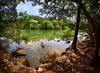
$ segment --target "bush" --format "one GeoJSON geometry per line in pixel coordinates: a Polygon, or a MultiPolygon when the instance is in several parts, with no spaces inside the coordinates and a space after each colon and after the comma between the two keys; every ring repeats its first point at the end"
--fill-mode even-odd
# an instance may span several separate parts
{"type": "Polygon", "coordinates": [[[50,29],[54,29],[54,27],[50,22],[48,25],[47,23],[47,27],[50,31],[50,29]]]}

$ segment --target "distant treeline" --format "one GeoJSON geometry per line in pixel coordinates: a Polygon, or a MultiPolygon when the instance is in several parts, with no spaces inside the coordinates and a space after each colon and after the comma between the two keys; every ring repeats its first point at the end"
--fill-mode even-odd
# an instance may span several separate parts
{"type": "Polygon", "coordinates": [[[65,29],[69,27],[67,26],[72,26],[72,22],[69,20],[63,20],[65,19],[57,20],[49,18],[43,18],[36,16],[31,16],[23,14],[22,15],[21,14],[17,20],[19,24],[20,28],[24,29],[25,31],[25,29],[34,30],[65,30],[65,29]]]}
{"type": "MultiPolygon", "coordinates": [[[[17,17],[17,19],[13,20],[5,20],[0,23],[0,37],[6,37],[15,39],[19,39],[21,35],[23,29],[24,30],[28,30],[26,31],[31,30],[64,30],[64,33],[63,31],[62,35],[64,38],[69,36],[72,37],[73,33],[74,28],[75,30],[75,23],[74,23],[69,19],[58,19],[60,20],[56,19],[58,20],[51,18],[44,18],[36,16],[32,16],[28,15],[25,13],[20,13],[17,17]]],[[[81,29],[79,30],[86,31],[87,33],[87,28],[86,28],[87,26],[83,23],[81,22],[82,25],[80,27],[81,29]]]]}

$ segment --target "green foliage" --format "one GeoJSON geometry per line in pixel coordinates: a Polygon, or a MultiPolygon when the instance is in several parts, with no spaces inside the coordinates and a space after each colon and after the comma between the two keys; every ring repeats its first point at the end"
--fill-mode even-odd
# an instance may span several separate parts
{"type": "MultiPolygon", "coordinates": [[[[34,5],[38,4],[42,6],[42,9],[40,9],[40,13],[43,14],[47,14],[49,15],[47,16],[51,18],[41,18],[36,16],[30,16],[25,13],[19,13],[19,15],[17,18],[16,8],[17,4],[21,1],[19,0],[14,1],[8,0],[9,1],[4,0],[4,1],[2,0],[0,1],[1,5],[0,3],[1,8],[0,9],[1,9],[0,14],[0,36],[6,36],[10,37],[15,38],[15,37],[20,35],[20,30],[38,30],[36,29],[41,30],[64,30],[66,29],[66,32],[63,32],[65,33],[67,32],[68,35],[68,32],[71,37],[70,31],[72,28],[73,30],[75,25],[69,20],[66,19],[68,18],[72,18],[76,16],[76,13],[78,0],[45,0],[45,3],[40,3],[44,1],[37,0],[33,0],[34,5]],[[67,30],[66,27],[70,28],[70,30],[67,30]],[[2,20],[4,20],[7,19],[7,21],[3,21],[2,23],[2,20]],[[12,19],[16,21],[14,22],[10,21],[13,20],[12,19]],[[5,9],[3,13],[2,10],[2,9],[5,9]],[[18,18],[17,19],[17,20],[14,19],[18,18]],[[46,3],[48,4],[45,4],[46,3]],[[53,20],[54,19],[56,20],[53,20]]],[[[96,17],[95,20],[96,18],[96,23],[100,24],[98,23],[100,22],[98,17],[96,16],[97,14],[100,15],[100,8],[98,4],[100,2],[97,0],[83,0],[82,2],[86,7],[89,13],[94,17],[96,17]]],[[[84,17],[82,18],[83,22],[81,22],[81,26],[80,27],[82,31],[89,32],[86,25],[84,25],[88,23],[85,20],[84,22],[85,17],[84,17]]],[[[24,3],[24,0],[20,0],[23,1],[24,3]]],[[[68,36],[67,34],[66,36],[68,36]]],[[[25,36],[24,38],[26,38],[25,36]]]]}
{"type": "MultiPolygon", "coordinates": [[[[43,18],[35,16],[30,16],[25,13],[20,13],[17,19],[15,20],[17,21],[5,21],[5,24],[4,22],[0,24],[1,27],[2,25],[2,28],[0,30],[4,31],[0,34],[3,36],[5,36],[9,38],[15,39],[16,41],[22,39],[28,41],[28,40],[32,40],[44,38],[51,39],[57,37],[59,38],[60,37],[68,39],[71,39],[68,37],[72,37],[73,36],[73,32],[75,25],[71,22],[73,21],[68,20],[64,20],[62,19],[56,20],[48,18],[43,18]]],[[[81,28],[83,31],[87,31],[86,26],[85,28],[83,23],[81,26],[81,28]]]]}
{"type": "Polygon", "coordinates": [[[19,37],[21,32],[19,27],[17,26],[17,24],[10,23],[9,25],[10,25],[10,26],[6,26],[5,32],[4,30],[2,36],[4,37],[4,36],[8,38],[11,38],[17,41],[19,40],[19,37]],[[12,25],[12,26],[11,26],[12,25]]]}
{"type": "Polygon", "coordinates": [[[80,27],[80,31],[84,32],[89,33],[88,24],[87,24],[83,22],[81,22],[80,27]]]}
{"type": "Polygon", "coordinates": [[[66,29],[67,26],[69,29],[69,24],[71,27],[70,23],[72,23],[71,21],[67,20],[62,20],[64,19],[60,20],[55,20],[47,18],[43,18],[35,16],[30,16],[25,13],[20,13],[17,19],[13,21],[13,19],[11,22],[11,20],[3,22],[0,24],[1,28],[0,30],[2,30],[0,34],[2,35],[0,36],[11,38],[17,41],[21,39],[26,40],[26,41],[30,40],[34,39],[32,40],[44,38],[51,39],[57,37],[59,38],[60,37],[60,33],[62,33],[62,31],[66,29]],[[40,30],[45,30],[43,31],[40,30]],[[36,30],[38,31],[35,31],[36,30]]]}
{"type": "MultiPolygon", "coordinates": [[[[62,20],[64,19],[59,20],[55,20],[47,18],[43,18],[35,16],[30,16],[25,13],[20,13],[18,17],[15,21],[9,21],[5,23],[2,23],[1,26],[4,27],[0,29],[0,30],[4,31],[2,32],[2,36],[4,36],[10,38],[17,40],[15,41],[22,39],[28,41],[28,40],[32,40],[44,38],[51,39],[57,37],[55,38],[59,37],[58,38],[63,34],[61,34],[65,29],[68,30],[70,27],[74,27],[73,26],[69,25],[73,23],[69,20],[62,20]],[[3,28],[6,27],[5,29],[3,28]]],[[[67,31],[66,34],[68,33],[69,36],[67,37],[71,36],[69,35],[70,31],[69,32],[67,31]]],[[[65,38],[65,35],[64,36],[65,38]]]]}
{"type": "Polygon", "coordinates": [[[69,29],[71,28],[66,27],[66,31],[65,29],[63,33],[61,33],[62,40],[63,39],[67,39],[67,40],[72,38],[74,34],[73,30],[69,29]]]}
{"type": "Polygon", "coordinates": [[[55,20],[47,18],[43,18],[35,16],[30,16],[26,14],[20,14],[20,15],[17,21],[19,22],[21,29],[24,29],[22,30],[26,29],[29,30],[27,29],[32,30],[37,30],[35,29],[42,30],[64,30],[66,26],[72,26],[69,24],[73,23],[69,20],[62,20],[64,19],[59,20],[55,20]]]}

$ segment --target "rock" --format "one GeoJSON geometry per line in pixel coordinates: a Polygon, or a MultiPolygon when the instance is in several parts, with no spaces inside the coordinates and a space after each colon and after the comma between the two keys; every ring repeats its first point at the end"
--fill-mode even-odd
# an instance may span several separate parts
{"type": "Polygon", "coordinates": [[[7,51],[5,50],[9,47],[9,43],[8,39],[0,39],[0,50],[7,51]]]}
{"type": "Polygon", "coordinates": [[[25,50],[23,49],[18,49],[20,50],[16,50],[16,54],[17,53],[21,55],[22,53],[22,55],[26,55],[27,54],[25,50]]]}
{"type": "Polygon", "coordinates": [[[8,64],[10,62],[6,59],[3,59],[2,62],[8,64]]]}
{"type": "Polygon", "coordinates": [[[15,57],[26,56],[26,53],[24,49],[18,49],[10,54],[13,54],[11,55],[15,57]]]}
{"type": "Polygon", "coordinates": [[[38,69],[38,73],[45,73],[46,72],[47,73],[48,69],[49,71],[49,65],[50,67],[51,63],[47,63],[45,64],[41,64],[38,69]]]}

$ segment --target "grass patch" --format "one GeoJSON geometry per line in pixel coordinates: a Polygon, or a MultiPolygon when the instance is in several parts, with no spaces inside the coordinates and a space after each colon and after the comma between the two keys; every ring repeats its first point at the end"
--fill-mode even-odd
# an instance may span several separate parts
{"type": "Polygon", "coordinates": [[[33,40],[45,39],[49,39],[58,38],[62,35],[60,34],[65,30],[22,30],[21,33],[20,38],[28,41],[33,40]]]}

